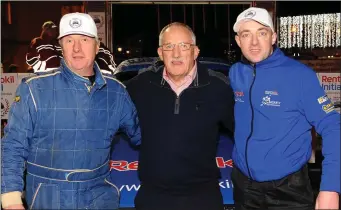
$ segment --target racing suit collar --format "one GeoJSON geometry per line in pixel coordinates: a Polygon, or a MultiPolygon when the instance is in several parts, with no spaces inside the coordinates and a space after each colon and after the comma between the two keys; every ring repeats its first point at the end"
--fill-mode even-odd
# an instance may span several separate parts
{"type": "MultiPolygon", "coordinates": [[[[64,59],[61,59],[61,63],[62,73],[69,79],[73,80],[77,82],[86,83],[87,85],[91,85],[92,84],[90,80],[87,78],[77,74],[72,71],[66,64],[64,59]]],[[[100,88],[106,85],[106,81],[103,76],[96,62],[94,64],[94,71],[96,76],[95,79],[95,86],[99,86],[97,87],[100,88]]]]}

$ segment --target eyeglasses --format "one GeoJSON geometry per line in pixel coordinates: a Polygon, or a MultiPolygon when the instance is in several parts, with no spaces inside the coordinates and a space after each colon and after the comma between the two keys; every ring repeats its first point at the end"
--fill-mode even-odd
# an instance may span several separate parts
{"type": "Polygon", "coordinates": [[[192,46],[196,46],[194,44],[181,42],[181,43],[176,44],[172,44],[170,43],[164,44],[160,46],[162,49],[162,50],[167,51],[171,51],[176,47],[174,46],[178,45],[181,51],[185,51],[190,49],[192,46]]]}

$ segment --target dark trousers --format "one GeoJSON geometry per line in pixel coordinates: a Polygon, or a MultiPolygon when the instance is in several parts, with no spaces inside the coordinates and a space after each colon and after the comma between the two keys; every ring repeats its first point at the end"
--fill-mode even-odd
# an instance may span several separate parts
{"type": "Polygon", "coordinates": [[[236,167],[233,168],[231,177],[234,188],[233,194],[236,208],[236,210],[257,209],[287,210],[310,210],[314,209],[314,197],[308,174],[308,167],[304,166],[302,169],[279,180],[263,182],[258,182],[251,180],[247,177],[236,167]]]}
{"type": "Polygon", "coordinates": [[[212,183],[206,183],[196,186],[191,189],[173,191],[165,190],[161,190],[157,188],[142,184],[135,198],[135,206],[137,210],[224,210],[223,201],[218,182],[217,181],[212,183]]]}

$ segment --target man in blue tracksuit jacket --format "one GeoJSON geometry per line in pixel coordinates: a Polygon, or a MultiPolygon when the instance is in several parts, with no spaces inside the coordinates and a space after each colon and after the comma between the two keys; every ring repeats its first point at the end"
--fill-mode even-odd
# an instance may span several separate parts
{"type": "Polygon", "coordinates": [[[94,59],[99,50],[99,43],[96,26],[90,15],[81,13],[71,13],[63,16],[60,22],[60,34],[59,39],[63,52],[63,57],[60,68],[54,72],[31,77],[23,80],[17,90],[15,100],[10,110],[9,119],[2,142],[1,187],[1,200],[3,209],[24,209],[21,199],[24,186],[24,170],[27,168],[25,198],[29,209],[117,209],[119,200],[119,189],[110,181],[109,168],[109,162],[111,144],[114,135],[120,129],[129,136],[133,144],[140,144],[140,130],[136,110],[124,86],[110,76],[103,75],[94,59]]]}
{"type": "Polygon", "coordinates": [[[323,139],[323,170],[320,191],[316,201],[316,209],[338,209],[340,188],[340,115],[335,111],[332,103],[320,85],[315,72],[306,66],[284,55],[280,49],[275,47],[276,35],[274,31],[271,17],[265,9],[251,7],[240,14],[234,26],[234,30],[237,34],[236,40],[246,60],[235,64],[231,67],[229,76],[235,95],[235,145],[233,153],[234,167],[232,174],[232,179],[234,186],[234,198],[237,209],[314,209],[314,203],[313,194],[307,171],[307,163],[311,156],[312,151],[311,142],[311,129],[313,125],[323,139]]]}

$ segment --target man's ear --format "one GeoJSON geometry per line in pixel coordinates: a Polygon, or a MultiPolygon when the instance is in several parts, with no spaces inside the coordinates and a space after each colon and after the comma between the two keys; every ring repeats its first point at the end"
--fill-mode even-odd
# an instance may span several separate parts
{"type": "Polygon", "coordinates": [[[158,54],[161,61],[163,61],[163,53],[161,47],[159,47],[157,51],[158,54]]]}
{"type": "Polygon", "coordinates": [[[272,35],[272,44],[273,46],[276,42],[277,38],[277,34],[275,31],[272,35]]]}
{"type": "Polygon", "coordinates": [[[195,46],[194,49],[194,60],[196,60],[199,55],[200,51],[199,47],[197,46],[195,46]]]}
{"type": "Polygon", "coordinates": [[[98,54],[100,45],[100,42],[97,42],[96,49],[96,56],[98,54]]]}
{"type": "Polygon", "coordinates": [[[240,37],[237,35],[235,35],[235,40],[238,46],[240,47],[240,37]]]}

